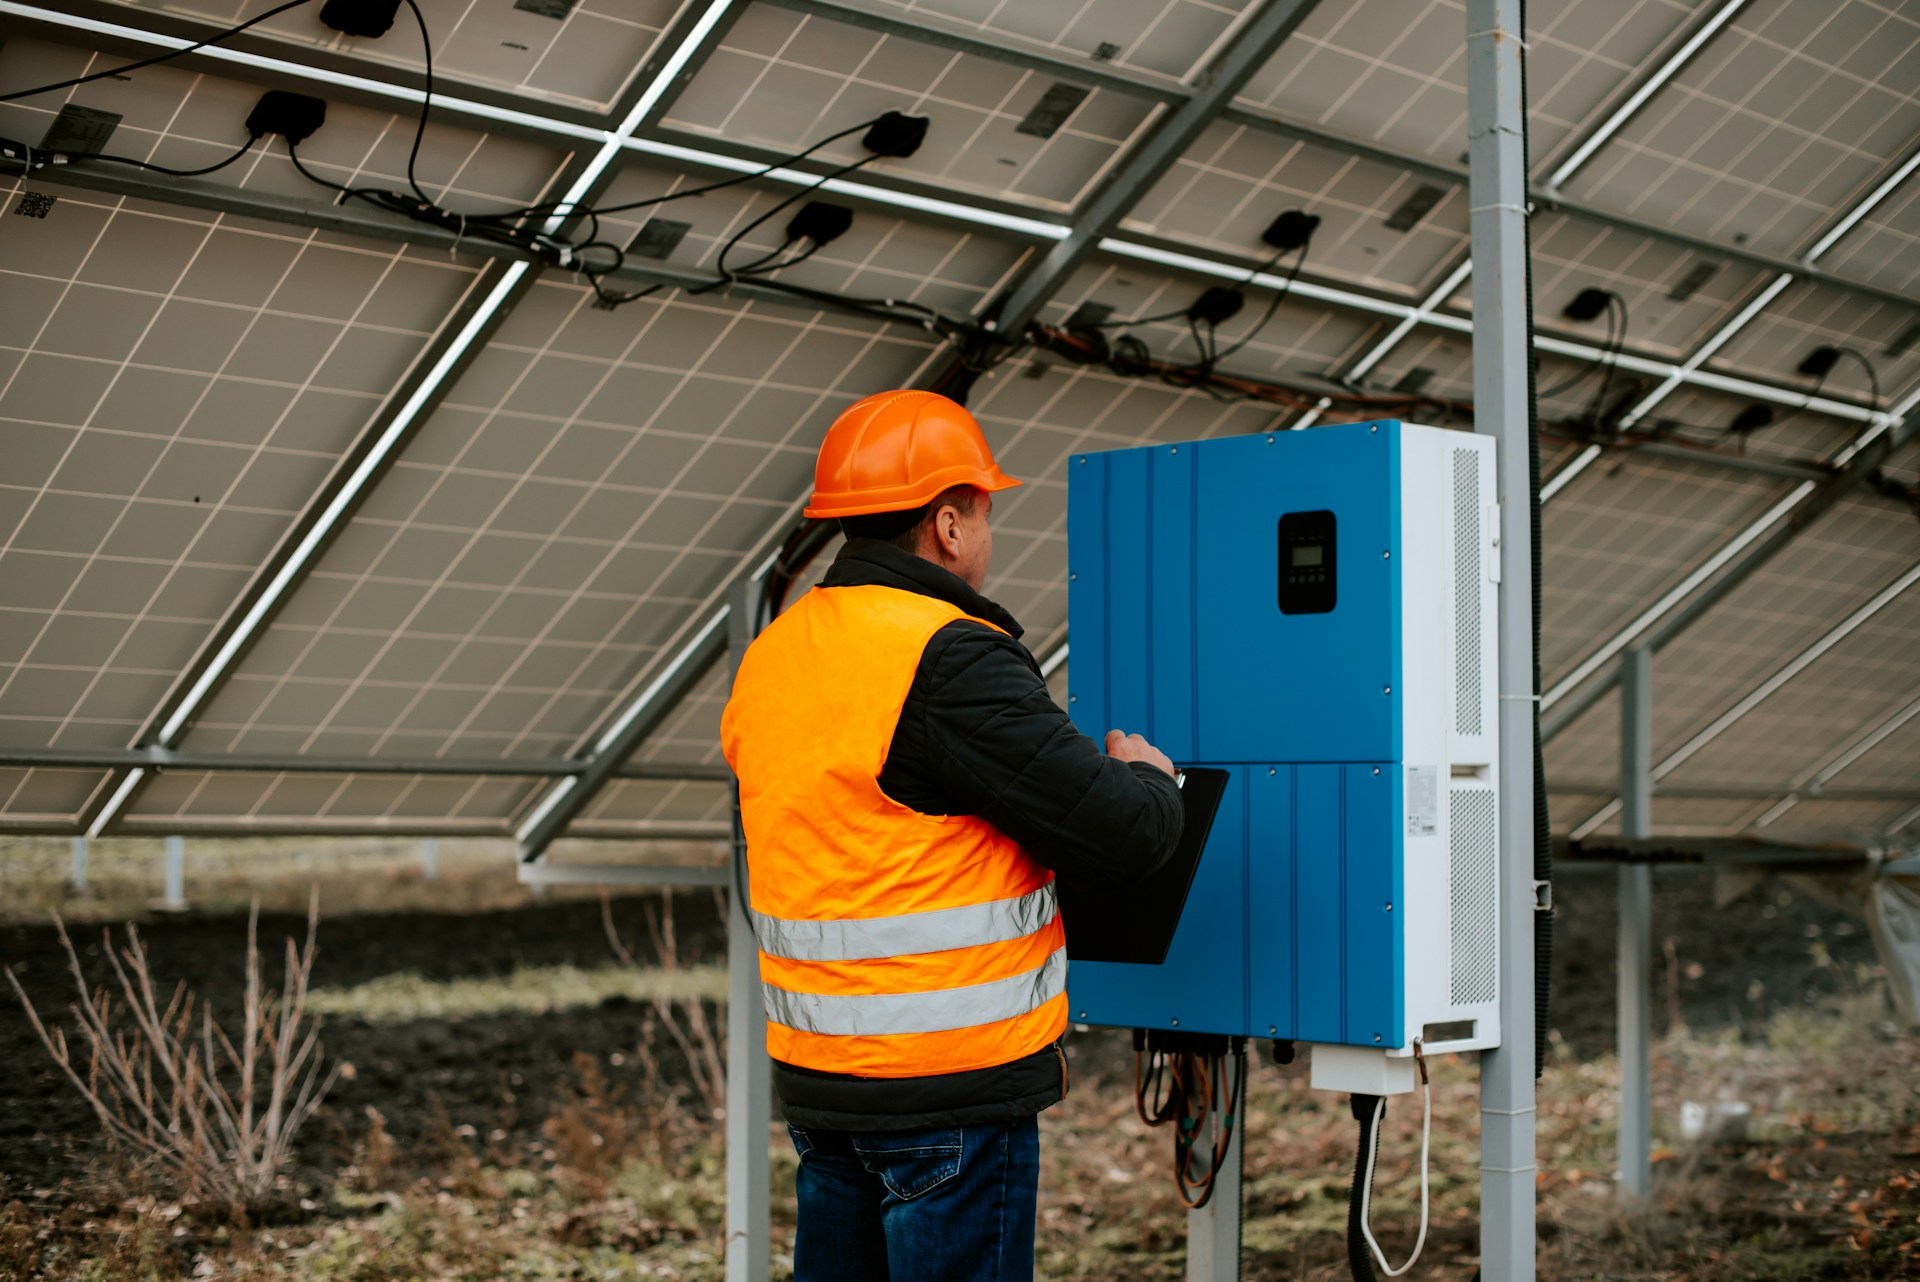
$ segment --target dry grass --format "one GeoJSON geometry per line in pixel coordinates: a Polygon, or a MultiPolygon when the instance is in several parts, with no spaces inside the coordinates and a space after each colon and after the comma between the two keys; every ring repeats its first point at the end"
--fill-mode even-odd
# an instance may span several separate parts
{"type": "Polygon", "coordinates": [[[344,1015],[379,1023],[402,1023],[420,1019],[458,1019],[513,1014],[537,1014],[570,1008],[598,1006],[611,997],[674,1003],[724,1000],[726,984],[725,968],[714,965],[687,966],[671,972],[612,966],[595,968],[557,965],[519,967],[504,976],[443,980],[427,978],[413,972],[395,972],[351,987],[314,989],[310,1007],[319,1014],[344,1015]]]}

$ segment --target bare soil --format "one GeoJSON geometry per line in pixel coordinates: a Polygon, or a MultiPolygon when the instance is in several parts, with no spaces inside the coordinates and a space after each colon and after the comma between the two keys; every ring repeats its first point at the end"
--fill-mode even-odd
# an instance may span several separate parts
{"type": "MultiPolygon", "coordinates": [[[[420,1179],[442,1201],[462,1195],[445,1178],[450,1130],[468,1137],[468,1148],[503,1170],[552,1145],[551,1120],[578,1096],[580,1055],[606,1068],[614,1094],[642,1088],[634,1051],[647,1023],[641,1003],[617,997],[593,1008],[395,1023],[332,1017],[324,1034],[329,1057],[353,1065],[330,1097],[296,1178],[323,1205],[343,1166],[365,1150],[374,1109],[397,1146],[398,1179],[420,1179]]],[[[1656,874],[1656,1035],[1673,1021],[1738,1042],[1779,1035],[1775,1015],[1845,996],[1876,963],[1860,923],[1773,880],[1725,910],[1713,907],[1710,876],[1684,868],[1656,874]]],[[[1132,1055],[1124,1031],[1098,1030],[1074,1036],[1075,1098],[1047,1118],[1052,1153],[1042,1211],[1043,1274],[1076,1277],[1178,1277],[1185,1228],[1163,1180],[1165,1132],[1145,1132],[1132,1118],[1132,1055]]],[[[597,902],[573,900],[484,912],[323,915],[315,984],[338,989],[402,971],[437,979],[503,977],[528,966],[610,964],[597,902]]],[[[1343,1269],[1344,1178],[1352,1132],[1343,1101],[1312,1097],[1298,1072],[1265,1065],[1249,1119],[1248,1276],[1325,1277],[1343,1269]],[[1299,1162],[1320,1173],[1297,1178],[1282,1171],[1299,1162]]],[[[1726,1230],[1745,1240],[1786,1233],[1780,1256],[1850,1231],[1836,1176],[1899,1169],[1919,1156],[1912,1118],[1901,1129],[1810,1135],[1789,1170],[1778,1151],[1704,1153],[1665,1185],[1676,1215],[1718,1225],[1748,1204],[1753,1224],[1726,1230]]],[[[0,1004],[0,1054],[9,1087],[0,1097],[0,1204],[80,1208],[103,1164],[91,1114],[56,1070],[10,998],[0,1004]]],[[[1613,869],[1563,868],[1558,875],[1551,1073],[1595,1078],[1586,1092],[1588,1113],[1609,1117],[1610,1067],[1590,1067],[1613,1050],[1616,883],[1613,869]]],[[[238,1004],[245,916],[160,917],[140,923],[159,980],[187,983],[221,1009],[238,1004]]],[[[1608,1204],[1606,1176],[1584,1140],[1561,1154],[1542,1148],[1543,1250],[1550,1255],[1586,1206],[1608,1204]]],[[[63,1012],[73,984],[52,927],[0,925],[0,963],[11,966],[44,1014],[63,1012]]],[[[710,894],[676,897],[682,963],[722,961],[725,935],[710,894]]],[[[1437,1277],[1471,1277],[1476,1227],[1465,1210],[1436,1224],[1429,1248],[1437,1277]]],[[[1648,1243],[1623,1226],[1600,1221],[1580,1230],[1627,1253],[1722,1252],[1718,1229],[1702,1245],[1648,1243]]],[[[1758,1277],[1745,1262],[1721,1270],[1718,1254],[1668,1271],[1622,1270],[1619,1277],[1758,1277]]],[[[1382,1221],[1402,1242],[1411,1240],[1404,1159],[1381,1177],[1403,1181],[1382,1221]]],[[[1448,1102],[1456,1130],[1471,1136],[1471,1069],[1460,1064],[1448,1102]]],[[[304,933],[300,916],[262,917],[260,935],[272,958],[281,938],[304,933]]],[[[94,979],[102,968],[98,925],[74,929],[94,979]]],[[[666,1078],[686,1072],[671,1044],[652,1047],[666,1078]]],[[[644,897],[614,901],[622,923],[636,930],[644,897]]],[[[1776,1276],[1903,1276],[1828,1270],[1825,1263],[1776,1276]]],[[[1710,1069],[1660,1059],[1655,1074],[1707,1075],[1710,1069]]],[[[1454,1153],[1452,1182],[1472,1179],[1471,1161],[1454,1153]]],[[[410,1200],[380,1214],[428,1215],[410,1200]]],[[[480,1193],[475,1214],[491,1214],[492,1194],[480,1193]]],[[[789,1230],[776,1215],[776,1257],[789,1230]]]]}
{"type": "MultiPolygon", "coordinates": [[[[576,1053],[601,1059],[634,1048],[643,1022],[639,1004],[615,998],[597,1008],[395,1024],[336,1018],[326,1024],[328,1055],[353,1065],[354,1076],[337,1084],[321,1124],[334,1144],[315,1153],[316,1177],[366,1130],[368,1105],[378,1109],[403,1152],[416,1149],[439,1124],[433,1101],[457,1124],[507,1133],[510,1143],[534,1139],[554,1107],[576,1053]]],[[[1713,908],[1709,875],[1681,868],[1657,873],[1653,938],[1675,941],[1678,1012],[1693,1029],[1762,1028],[1775,1010],[1812,1004],[1841,987],[1834,968],[1809,965],[1809,944],[1820,943],[1840,967],[1874,964],[1873,946],[1858,922],[1773,880],[1725,910],[1713,908]]],[[[402,971],[437,980],[505,976],[522,966],[604,966],[611,961],[596,901],[574,901],[476,913],[373,913],[323,919],[314,983],[334,989],[402,971]]],[[[16,1005],[0,1000],[0,1062],[13,1066],[10,1087],[0,1098],[0,1199],[77,1173],[95,1152],[94,1122],[84,1103],[53,1067],[16,1005]]],[[[1571,867],[1559,870],[1551,1028],[1577,1059],[1610,1051],[1614,1045],[1616,882],[1612,869],[1571,867]]],[[[160,980],[185,983],[221,1009],[238,1004],[245,917],[191,915],[148,919],[139,925],[160,980]]],[[[0,926],[0,964],[10,965],[43,1013],[63,1012],[74,990],[51,925],[0,926]]],[[[684,963],[724,960],[724,928],[707,893],[675,896],[684,963]]],[[[1075,1045],[1086,1071],[1114,1075],[1132,1060],[1123,1039],[1081,1035],[1075,1045]]],[[[304,934],[303,918],[263,915],[259,935],[271,958],[280,939],[304,934]]],[[[72,928],[96,982],[104,974],[99,925],[72,928]]],[[[621,921],[637,924],[643,896],[615,901],[621,921]]],[[[1656,992],[1655,1028],[1663,1032],[1671,1012],[1656,992]]]]}
{"type": "MultiPolygon", "coordinates": [[[[644,1020],[640,1003],[616,997],[595,1008],[396,1024],[349,1018],[328,1018],[323,1039],[329,1059],[352,1065],[352,1076],[338,1081],[314,1127],[324,1142],[307,1146],[309,1180],[325,1180],[370,1125],[367,1107],[377,1108],[400,1150],[434,1160],[429,1142],[448,1119],[485,1135],[505,1131],[497,1146],[530,1143],[561,1100],[577,1052],[600,1058],[634,1049],[644,1020]]],[[[559,965],[599,967],[613,963],[596,901],[579,900],[470,914],[415,912],[328,917],[321,921],[314,985],[341,989],[401,971],[436,980],[508,976],[518,968],[559,965]]],[[[78,1175],[97,1154],[96,1126],[89,1108],[51,1062],[9,991],[0,993],[0,1059],[10,1080],[0,1099],[0,1202],[78,1175]]],[[[243,981],[244,915],[155,917],[139,924],[158,981],[184,983],[219,1010],[237,1010],[243,981]]],[[[52,925],[0,925],[0,963],[11,967],[45,1019],[63,1015],[75,988],[52,925]]],[[[726,937],[709,893],[675,897],[682,962],[723,960],[726,937]]],[[[262,914],[258,933],[274,979],[282,938],[304,938],[304,916],[262,914]]],[[[93,983],[105,976],[101,925],[71,928],[93,983]]],[[[624,930],[639,930],[640,898],[614,903],[624,930]]],[[[675,1050],[659,1047],[664,1069],[673,1070],[675,1050]]]]}

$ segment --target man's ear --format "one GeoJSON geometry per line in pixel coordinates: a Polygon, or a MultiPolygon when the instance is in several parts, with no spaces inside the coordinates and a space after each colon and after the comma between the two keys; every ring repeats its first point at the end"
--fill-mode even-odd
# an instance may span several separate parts
{"type": "Polygon", "coordinates": [[[958,533],[960,513],[953,504],[943,504],[936,509],[932,522],[933,532],[937,547],[949,556],[958,555],[960,541],[958,533]]]}

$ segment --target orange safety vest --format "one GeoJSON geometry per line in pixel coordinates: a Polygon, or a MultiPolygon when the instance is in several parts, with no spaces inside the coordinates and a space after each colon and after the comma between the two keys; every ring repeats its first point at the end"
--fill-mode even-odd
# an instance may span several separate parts
{"type": "Polygon", "coordinates": [[[955,605],[882,585],[813,589],[764,631],[744,655],[721,725],[722,748],[737,777],[749,860],[749,913],[759,943],[770,1055],[783,1062],[820,1071],[886,1078],[964,1071],[1003,1064],[1043,1049],[1064,1032],[1066,957],[1052,874],[994,826],[977,817],[924,815],[887,797],[877,782],[925,646],[940,628],[967,615],[955,605]]]}

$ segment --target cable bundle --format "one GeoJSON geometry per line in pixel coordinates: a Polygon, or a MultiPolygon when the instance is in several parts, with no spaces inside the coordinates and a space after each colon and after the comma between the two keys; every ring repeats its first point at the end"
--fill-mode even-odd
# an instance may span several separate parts
{"type": "Polygon", "coordinates": [[[1180,1201],[1190,1209],[1200,1209],[1210,1201],[1218,1175],[1227,1160],[1234,1131],[1243,1108],[1247,1066],[1246,1039],[1242,1037],[1167,1034],[1134,1030],[1136,1110],[1148,1127],[1174,1124],[1174,1179],[1180,1201]]]}

